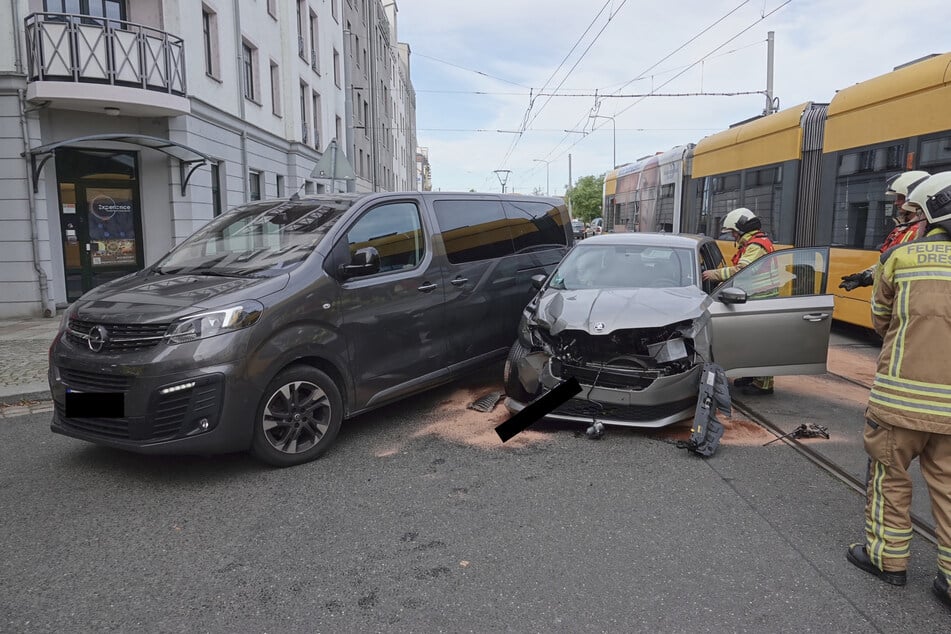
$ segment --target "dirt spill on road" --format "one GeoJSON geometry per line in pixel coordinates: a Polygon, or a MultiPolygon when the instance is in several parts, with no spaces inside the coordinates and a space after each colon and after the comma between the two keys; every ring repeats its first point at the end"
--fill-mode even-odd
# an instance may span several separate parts
{"type": "MultiPolygon", "coordinates": [[[[717,414],[717,419],[724,425],[724,434],[720,442],[725,445],[744,446],[754,446],[761,445],[775,438],[772,433],[738,413],[728,417],[717,414]]],[[[674,425],[664,428],[650,434],[657,439],[672,442],[688,440],[691,434],[690,428],[693,421],[684,421],[674,425]]]]}
{"type": "Polygon", "coordinates": [[[484,413],[469,409],[469,405],[482,396],[490,392],[503,390],[500,385],[468,387],[454,391],[447,400],[440,403],[436,411],[436,420],[424,426],[412,435],[416,437],[431,435],[436,435],[449,441],[483,448],[520,447],[546,439],[546,434],[531,430],[524,431],[503,444],[495,430],[497,426],[512,416],[504,405],[504,399],[499,401],[493,410],[484,413]]]}

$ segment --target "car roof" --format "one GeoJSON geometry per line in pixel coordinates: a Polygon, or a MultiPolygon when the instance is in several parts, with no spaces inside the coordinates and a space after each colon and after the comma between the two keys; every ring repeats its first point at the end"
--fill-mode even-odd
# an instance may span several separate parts
{"type": "Polygon", "coordinates": [[[664,233],[636,232],[616,233],[602,234],[591,237],[582,242],[577,246],[620,245],[640,245],[678,247],[696,249],[703,243],[713,241],[708,237],[703,235],[664,233]]]}

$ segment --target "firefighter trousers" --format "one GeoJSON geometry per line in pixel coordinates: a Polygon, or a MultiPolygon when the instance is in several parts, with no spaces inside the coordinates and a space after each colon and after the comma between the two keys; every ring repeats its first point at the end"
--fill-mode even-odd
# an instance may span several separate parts
{"type": "Polygon", "coordinates": [[[907,470],[912,461],[917,457],[929,492],[938,540],[938,569],[951,581],[951,435],[933,433],[886,425],[868,420],[864,432],[864,446],[870,458],[865,516],[866,546],[870,559],[879,569],[887,571],[906,570],[912,535],[910,508],[912,497],[912,481],[907,470]]]}

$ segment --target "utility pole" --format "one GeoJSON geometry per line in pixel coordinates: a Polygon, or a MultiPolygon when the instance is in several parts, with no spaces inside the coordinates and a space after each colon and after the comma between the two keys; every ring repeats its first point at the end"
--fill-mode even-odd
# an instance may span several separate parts
{"type": "Polygon", "coordinates": [[[568,196],[568,209],[570,218],[574,218],[572,211],[571,195],[571,191],[573,187],[572,178],[572,164],[571,155],[569,152],[568,157],[568,173],[569,177],[568,196]]]}
{"type": "Polygon", "coordinates": [[[501,186],[501,193],[506,193],[506,183],[512,170],[502,169],[497,169],[499,170],[494,170],[494,172],[498,178],[501,186]]]}
{"type": "Polygon", "coordinates": [[[773,90],[774,49],[774,32],[769,30],[767,38],[768,49],[767,54],[767,77],[766,96],[767,102],[764,112],[765,116],[776,112],[778,109],[774,103],[773,90]]]}
{"type": "Polygon", "coordinates": [[[546,196],[550,196],[550,180],[549,175],[550,161],[543,159],[533,159],[533,161],[538,162],[544,162],[546,165],[546,196]]]}

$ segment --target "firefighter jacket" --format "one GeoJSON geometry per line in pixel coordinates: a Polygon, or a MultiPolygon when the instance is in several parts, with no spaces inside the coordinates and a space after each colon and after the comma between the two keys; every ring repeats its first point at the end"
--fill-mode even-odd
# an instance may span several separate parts
{"type": "Polygon", "coordinates": [[[884,338],[866,415],[873,421],[904,428],[934,433],[951,434],[951,310],[951,237],[943,228],[928,229],[926,237],[899,245],[884,253],[876,274],[871,305],[873,327],[884,338]]]}
{"type": "Polygon", "coordinates": [[[775,250],[773,244],[766,234],[758,230],[754,230],[743,234],[737,242],[737,250],[732,259],[732,266],[712,270],[716,280],[721,282],[731,277],[757,259],[775,250]]]}

